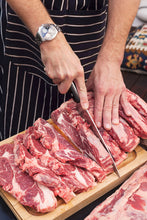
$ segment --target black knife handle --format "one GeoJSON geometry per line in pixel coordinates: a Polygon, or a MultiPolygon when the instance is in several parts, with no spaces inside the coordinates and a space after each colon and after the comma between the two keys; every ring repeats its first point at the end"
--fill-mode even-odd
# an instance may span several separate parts
{"type": "Polygon", "coordinates": [[[80,98],[78,92],[74,83],[72,82],[70,89],[71,92],[74,100],[76,103],[80,103],[80,98]]]}

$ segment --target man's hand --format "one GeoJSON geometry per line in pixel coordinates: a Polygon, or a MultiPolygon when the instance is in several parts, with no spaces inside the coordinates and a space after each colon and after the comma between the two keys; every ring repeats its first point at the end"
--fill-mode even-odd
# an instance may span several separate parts
{"type": "Polygon", "coordinates": [[[111,129],[111,124],[118,124],[119,122],[119,116],[118,112],[119,104],[120,102],[124,110],[127,115],[130,115],[129,109],[127,104],[126,89],[122,76],[120,69],[120,65],[116,62],[110,62],[106,61],[103,57],[99,56],[96,63],[94,68],[87,82],[87,89],[90,90],[94,90],[95,101],[95,105],[94,110],[95,121],[98,127],[99,127],[103,124],[104,128],[108,130],[111,129]]]}
{"type": "Polygon", "coordinates": [[[65,94],[69,89],[71,85],[72,81],[74,81],[76,85],[79,95],[81,103],[81,105],[83,109],[87,109],[88,107],[87,91],[86,89],[84,75],[84,71],[79,59],[73,51],[67,42],[63,34],[60,31],[56,37],[56,38],[51,41],[48,41],[41,43],[40,48],[42,61],[45,67],[45,71],[48,76],[52,79],[55,84],[57,84],[59,92],[63,94],[65,94]]]}

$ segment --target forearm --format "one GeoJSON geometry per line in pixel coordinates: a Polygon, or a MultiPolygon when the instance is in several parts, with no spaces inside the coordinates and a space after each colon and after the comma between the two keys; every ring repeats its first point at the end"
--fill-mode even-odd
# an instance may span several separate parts
{"type": "Polygon", "coordinates": [[[121,64],[123,57],[126,40],[133,21],[136,15],[140,1],[141,0],[118,0],[120,1],[114,0],[109,0],[108,17],[108,22],[107,29],[102,47],[102,51],[106,54],[107,54],[107,59],[108,57],[112,60],[113,59],[118,59],[118,62],[121,64]]]}
{"type": "Polygon", "coordinates": [[[30,31],[35,36],[40,25],[47,23],[54,23],[48,13],[44,6],[40,0],[7,0],[7,1],[10,6],[15,12],[26,26],[30,31]]]}

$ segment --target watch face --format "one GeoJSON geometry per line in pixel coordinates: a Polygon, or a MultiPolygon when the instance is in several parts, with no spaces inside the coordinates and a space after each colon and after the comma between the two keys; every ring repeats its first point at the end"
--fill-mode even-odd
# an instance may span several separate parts
{"type": "Polygon", "coordinates": [[[42,39],[42,41],[50,40],[54,39],[58,32],[55,26],[53,25],[49,25],[47,26],[42,26],[40,30],[40,34],[42,39]]]}

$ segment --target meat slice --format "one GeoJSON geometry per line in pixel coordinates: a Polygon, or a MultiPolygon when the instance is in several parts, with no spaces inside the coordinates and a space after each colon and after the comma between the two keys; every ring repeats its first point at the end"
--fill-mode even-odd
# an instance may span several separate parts
{"type": "Polygon", "coordinates": [[[142,138],[143,139],[147,139],[147,118],[144,117],[140,114],[139,113],[131,104],[129,104],[129,108],[131,112],[131,116],[127,116],[124,112],[121,106],[120,105],[119,112],[120,116],[125,119],[128,123],[132,127],[134,131],[137,136],[142,138]]]}
{"type": "MultiPolygon", "coordinates": [[[[26,155],[25,158],[25,163],[27,163],[27,165],[23,165],[23,169],[24,167],[31,171],[32,173],[32,169],[39,169],[38,172],[39,174],[40,172],[43,177],[42,173],[48,172],[48,168],[56,174],[56,175],[61,177],[62,182],[66,184],[73,192],[80,192],[85,191],[92,187],[96,184],[94,176],[88,171],[67,163],[63,163],[59,161],[53,156],[51,154],[48,149],[44,149],[40,141],[35,139],[33,135],[33,133],[32,132],[28,138],[27,147],[29,151],[30,152],[34,154],[30,154],[40,160],[34,160],[34,168],[31,167],[33,166],[29,164],[28,159],[26,162],[26,155]],[[40,154],[38,153],[38,149],[40,149],[40,154]],[[44,153],[43,149],[46,151],[44,153]],[[33,148],[33,153],[32,151],[33,148]]],[[[54,175],[51,173],[49,173],[49,175],[54,175]]],[[[32,160],[30,157],[29,155],[29,159],[32,160]]],[[[27,156],[28,158],[28,154],[27,152],[27,156]]]]}
{"type": "Polygon", "coordinates": [[[146,210],[147,204],[147,162],[146,164],[136,171],[119,189],[91,212],[90,215],[85,218],[85,220],[99,220],[97,219],[106,220],[115,220],[119,219],[121,220],[126,219],[124,220],[137,219],[146,220],[147,218],[147,208],[146,210]]]}
{"type": "Polygon", "coordinates": [[[78,148],[82,145],[82,141],[78,133],[76,128],[77,124],[81,124],[85,122],[85,120],[80,117],[79,113],[77,110],[77,105],[71,98],[70,100],[62,104],[59,108],[52,112],[51,117],[54,122],[64,133],[74,144],[78,148]]]}
{"type": "Polygon", "coordinates": [[[83,144],[80,147],[81,150],[85,153],[91,158],[99,164],[105,171],[109,173],[110,172],[113,170],[112,165],[112,160],[110,156],[101,143],[99,139],[100,138],[97,138],[91,130],[87,128],[86,124],[79,124],[78,126],[77,124],[77,129],[80,136],[83,144]]]}
{"type": "Polygon", "coordinates": [[[62,162],[50,155],[49,151],[48,150],[48,154],[42,155],[42,157],[40,159],[42,164],[51,169],[58,175],[62,176],[62,180],[70,187],[68,188],[72,188],[74,192],[79,192],[86,191],[90,188],[96,185],[94,176],[88,170],[82,169],[80,167],[73,165],[75,164],[71,165],[70,163],[62,162]]]}
{"type": "MultiPolygon", "coordinates": [[[[125,151],[126,152],[130,152],[134,150],[139,143],[140,139],[136,136],[133,130],[129,125],[124,119],[120,117],[119,122],[119,124],[117,125],[112,124],[112,127],[110,131],[107,131],[117,143],[121,149],[125,151]]],[[[88,97],[89,103],[89,111],[92,117],[94,118],[94,98],[91,92],[88,97]]],[[[109,146],[110,152],[112,149],[112,143],[107,141],[107,139],[105,140],[105,135],[103,136],[103,134],[105,133],[101,132],[102,128],[100,131],[104,139],[107,143],[108,148],[109,146]]],[[[79,109],[81,113],[82,113],[85,120],[87,115],[85,114],[84,113],[80,107],[79,109]]],[[[115,147],[114,144],[113,147],[115,147]]]]}
{"type": "MultiPolygon", "coordinates": [[[[128,97],[128,101],[130,102],[131,115],[130,117],[126,116],[121,106],[120,107],[119,115],[123,118],[125,119],[125,120],[130,126],[127,126],[121,118],[120,119],[120,126],[112,125],[112,126],[111,134],[114,140],[116,135],[117,139],[118,145],[120,141],[120,147],[126,146],[126,149],[123,149],[128,152],[132,151],[136,144],[137,144],[138,140],[134,135],[130,128],[131,125],[132,128],[136,135],[144,139],[147,139],[147,103],[137,95],[134,93],[126,89],[128,97]],[[132,144],[132,149],[129,151],[129,146],[131,146],[132,144]],[[124,133],[126,133],[124,137],[126,138],[124,139],[123,137],[124,133]],[[127,139],[129,141],[126,143],[127,139]],[[121,141],[121,140],[123,140],[122,144],[121,141]],[[133,142],[130,141],[132,140],[133,142]],[[119,136],[120,134],[120,138],[119,136]],[[127,136],[128,134],[128,138],[127,136]]],[[[91,114],[92,115],[93,115],[94,107],[94,97],[92,93],[90,93],[88,97],[89,101],[89,110],[91,114]]],[[[82,113],[82,109],[80,108],[79,109],[82,113]]]]}
{"type": "Polygon", "coordinates": [[[147,103],[136,94],[132,92],[129,90],[127,90],[127,95],[128,100],[130,103],[131,116],[128,117],[123,110],[124,109],[120,106],[119,114],[128,122],[133,129],[135,133],[135,134],[143,139],[147,139],[147,103]]]}
{"type": "Polygon", "coordinates": [[[105,150],[100,141],[89,127],[90,127],[81,116],[78,111],[77,108],[78,107],[74,102],[73,100],[69,100],[69,101],[61,105],[58,109],[53,112],[51,116],[53,120],[59,127],[73,142],[82,152],[84,154],[85,154],[95,161],[107,172],[113,171],[112,170],[112,161],[107,151],[105,150]]]}
{"type": "Polygon", "coordinates": [[[119,119],[119,123],[118,125],[114,125],[113,123],[111,130],[109,131],[108,132],[118,144],[120,147],[120,148],[126,152],[130,152],[134,150],[138,144],[139,144],[140,140],[135,134],[133,130],[124,119],[120,117],[119,119]]]}
{"type": "Polygon", "coordinates": [[[147,103],[141,98],[136,94],[132,92],[129,90],[127,90],[128,100],[131,104],[142,116],[147,117],[147,103]]]}
{"type": "Polygon", "coordinates": [[[95,162],[89,158],[83,155],[72,146],[61,134],[59,134],[53,126],[44,120],[42,119],[38,119],[34,124],[34,126],[37,132],[40,133],[41,136],[40,141],[44,147],[45,148],[50,149],[51,154],[55,157],[60,161],[64,163],[67,162],[78,167],[83,168],[88,171],[91,172],[96,179],[101,182],[105,177],[106,175],[102,168],[95,162]],[[44,140],[53,140],[51,141],[46,141],[44,140]]]}
{"type": "Polygon", "coordinates": [[[118,165],[122,162],[127,158],[127,154],[122,150],[120,149],[118,144],[116,142],[106,130],[102,127],[100,128],[100,132],[105,142],[109,148],[110,151],[113,156],[114,160],[116,164],[117,165],[118,165]]]}
{"type": "Polygon", "coordinates": [[[31,207],[35,209],[39,212],[47,212],[51,211],[55,209],[57,205],[57,201],[52,191],[48,189],[48,188],[44,186],[39,184],[30,177],[26,172],[22,172],[15,164],[14,159],[14,155],[13,151],[14,147],[14,144],[7,144],[0,146],[0,185],[3,189],[11,194],[23,205],[31,207]]]}
{"type": "Polygon", "coordinates": [[[16,157],[15,159],[17,164],[18,164],[20,169],[27,172],[30,176],[32,176],[35,181],[41,184],[46,186],[51,190],[53,191],[55,196],[59,195],[58,196],[64,199],[65,202],[69,202],[75,195],[71,189],[62,181],[61,177],[56,175],[49,167],[46,167],[41,164],[40,160],[31,155],[27,150],[23,144],[20,136],[18,136],[18,139],[16,136],[14,143],[14,149],[16,157]]]}
{"type": "Polygon", "coordinates": [[[63,149],[60,148],[57,152],[57,149],[54,153],[54,156],[60,161],[64,163],[67,162],[78,167],[85,168],[83,169],[90,171],[88,172],[92,173],[95,178],[100,182],[101,182],[105,179],[106,175],[105,173],[99,165],[94,161],[89,158],[86,157],[77,151],[73,149],[67,149],[63,148],[63,149]]]}

